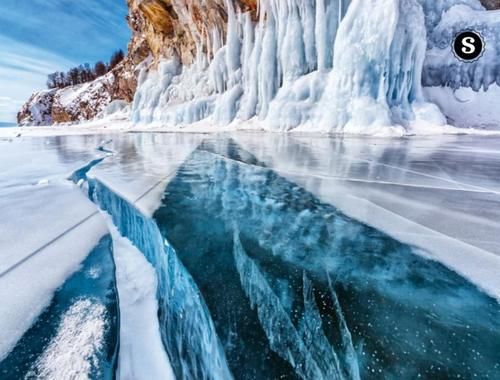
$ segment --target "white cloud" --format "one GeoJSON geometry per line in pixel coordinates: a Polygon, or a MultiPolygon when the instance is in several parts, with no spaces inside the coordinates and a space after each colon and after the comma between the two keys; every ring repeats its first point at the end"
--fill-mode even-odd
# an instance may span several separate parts
{"type": "Polygon", "coordinates": [[[39,90],[44,88],[48,73],[59,70],[66,70],[70,67],[75,66],[75,63],[68,60],[61,56],[34,46],[17,41],[0,35],[0,44],[1,48],[0,61],[0,121],[14,121],[17,113],[22,105],[35,90],[39,90]]]}

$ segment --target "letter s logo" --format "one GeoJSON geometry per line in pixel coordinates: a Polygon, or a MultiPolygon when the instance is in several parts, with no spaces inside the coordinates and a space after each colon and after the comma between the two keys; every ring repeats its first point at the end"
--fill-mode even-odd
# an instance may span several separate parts
{"type": "Polygon", "coordinates": [[[474,53],[476,49],[475,45],[474,47],[475,40],[473,37],[467,36],[469,37],[464,37],[462,40],[462,44],[463,46],[461,50],[462,50],[462,52],[468,55],[474,53]]]}
{"type": "Polygon", "coordinates": [[[472,30],[466,30],[457,34],[454,39],[452,43],[452,49],[455,57],[461,61],[466,62],[472,62],[480,58],[484,52],[485,44],[483,39],[480,33],[472,30]]]}

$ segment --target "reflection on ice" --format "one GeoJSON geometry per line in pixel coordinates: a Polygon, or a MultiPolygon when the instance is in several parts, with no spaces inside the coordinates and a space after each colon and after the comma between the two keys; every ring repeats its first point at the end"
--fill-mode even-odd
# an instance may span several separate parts
{"type": "Polygon", "coordinates": [[[500,223],[500,179],[500,155],[495,147],[500,141],[494,138],[454,137],[385,140],[381,139],[325,138],[275,135],[265,139],[250,135],[238,136],[234,138],[242,147],[255,154],[258,159],[284,177],[302,186],[323,201],[334,206],[346,214],[386,232],[397,239],[424,249],[433,257],[466,277],[500,300],[500,223]]]}
{"type": "Polygon", "coordinates": [[[129,136],[116,136],[106,144],[106,149],[113,153],[88,173],[89,177],[99,179],[99,181],[116,190],[122,196],[146,214],[151,214],[158,206],[161,199],[164,187],[177,168],[201,141],[203,137],[198,135],[182,134],[136,134],[129,136]]]}
{"type": "Polygon", "coordinates": [[[436,262],[424,259],[419,252],[384,233],[348,217],[294,183],[287,180],[229,140],[208,140],[186,160],[167,187],[162,207],[153,215],[162,232],[170,242],[202,292],[226,351],[227,359],[233,373],[243,373],[242,378],[273,378],[277,376],[311,378],[323,378],[332,373],[350,378],[356,377],[358,364],[361,378],[413,378],[419,375],[429,378],[478,375],[494,377],[499,375],[500,306],[463,278],[436,262]],[[319,309],[321,324],[316,319],[316,333],[321,334],[320,326],[326,339],[317,338],[311,346],[303,329],[304,318],[313,324],[315,303],[319,309]],[[321,367],[318,353],[331,351],[338,357],[339,367],[321,367]],[[313,288],[313,297],[303,295],[309,285],[313,288]],[[470,357],[471,349],[479,354],[470,357]],[[271,356],[270,352],[278,353],[279,358],[271,356]]]}

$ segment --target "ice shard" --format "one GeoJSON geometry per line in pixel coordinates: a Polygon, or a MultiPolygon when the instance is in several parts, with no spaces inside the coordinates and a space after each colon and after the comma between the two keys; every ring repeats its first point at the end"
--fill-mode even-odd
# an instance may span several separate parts
{"type": "MultiPolygon", "coordinates": [[[[235,230],[234,241],[234,256],[242,287],[249,298],[252,308],[256,308],[260,322],[267,336],[271,349],[288,361],[302,379],[341,379],[339,369],[335,367],[335,360],[323,367],[328,358],[322,356],[323,352],[315,352],[316,345],[311,344],[307,347],[282,305],[279,298],[274,293],[257,266],[246,254],[239,239],[238,232],[235,230]],[[322,362],[318,363],[319,358],[322,362]]],[[[317,341],[321,350],[321,344],[326,342],[317,341]]]]}
{"type": "Polygon", "coordinates": [[[156,270],[158,281],[158,288],[157,293],[159,308],[159,321],[162,340],[170,359],[176,378],[193,379],[231,379],[232,375],[227,366],[224,352],[221,347],[210,316],[197,287],[188,273],[178,259],[175,251],[165,238],[161,235],[154,220],[146,217],[132,205],[96,179],[89,179],[89,194],[100,207],[111,215],[112,220],[122,235],[126,237],[141,251],[156,270]]]}

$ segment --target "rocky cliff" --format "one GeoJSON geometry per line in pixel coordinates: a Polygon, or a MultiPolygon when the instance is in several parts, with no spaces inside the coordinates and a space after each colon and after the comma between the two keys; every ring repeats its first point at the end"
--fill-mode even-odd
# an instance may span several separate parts
{"type": "Polygon", "coordinates": [[[350,123],[355,129],[361,125],[401,125],[405,128],[414,120],[440,124],[443,119],[431,104],[426,103],[420,85],[422,73],[428,86],[447,86],[450,82],[449,75],[461,71],[453,80],[487,87],[497,79],[492,73],[500,70],[494,64],[494,56],[485,64],[479,62],[469,71],[465,65],[457,65],[448,51],[451,37],[455,29],[468,26],[449,10],[457,4],[463,14],[472,15],[479,28],[483,28],[489,45],[497,43],[496,28],[500,29],[500,22],[483,10],[500,8],[499,0],[369,0],[269,0],[264,2],[257,0],[128,0],[129,14],[127,18],[132,34],[126,59],[108,74],[90,83],[58,90],[44,91],[34,94],[18,114],[18,123],[39,125],[86,120],[101,115],[114,100],[133,102],[131,116],[135,123],[188,124],[202,120],[223,124],[257,118],[273,128],[290,129],[309,122],[314,126],[324,125],[326,130],[340,130],[350,123]],[[363,113],[368,109],[373,114],[359,119],[357,107],[363,113]],[[327,110],[332,114],[325,118],[319,108],[327,110]],[[426,35],[428,53],[424,66],[426,35]],[[374,41],[387,41],[389,45],[379,44],[374,41]]]}
{"type": "MultiPolygon", "coordinates": [[[[197,53],[200,49],[205,53],[212,52],[224,44],[227,21],[227,0],[128,0],[130,12],[129,23],[133,31],[131,46],[135,46],[145,41],[155,59],[171,57],[176,54],[179,58],[182,64],[188,65],[194,62],[197,53]],[[214,41],[215,38],[220,46],[210,46],[210,41],[214,41]]],[[[255,20],[257,9],[257,0],[236,0],[234,5],[244,12],[251,12],[255,20]]]]}
{"type": "MultiPolygon", "coordinates": [[[[103,77],[98,78],[92,82],[57,90],[46,90],[34,93],[22,107],[17,117],[19,125],[49,125],[54,123],[73,122],[91,119],[103,113],[110,103],[115,100],[123,100],[130,103],[133,99],[137,86],[138,66],[149,57],[148,66],[154,69],[162,58],[178,57],[182,63],[188,65],[193,63],[199,50],[214,51],[223,45],[227,19],[225,0],[128,0],[129,12],[127,20],[132,32],[132,37],[129,43],[127,56],[123,62],[103,77]],[[218,33],[218,46],[207,46],[208,35],[218,33]]],[[[243,10],[251,12],[256,18],[257,0],[239,0],[235,3],[243,10]]]]}

